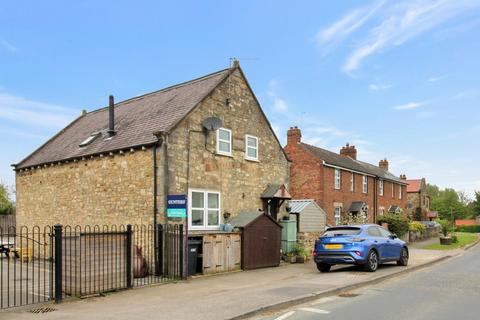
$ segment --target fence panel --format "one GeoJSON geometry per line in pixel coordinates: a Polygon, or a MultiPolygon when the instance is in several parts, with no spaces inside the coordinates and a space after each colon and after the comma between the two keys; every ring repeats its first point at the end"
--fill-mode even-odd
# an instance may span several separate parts
{"type": "Polygon", "coordinates": [[[11,227],[4,229],[0,227],[0,309],[27,305],[51,300],[54,294],[53,283],[53,236],[51,227],[45,227],[43,228],[36,226],[28,228],[24,226],[19,228],[11,227]]]}

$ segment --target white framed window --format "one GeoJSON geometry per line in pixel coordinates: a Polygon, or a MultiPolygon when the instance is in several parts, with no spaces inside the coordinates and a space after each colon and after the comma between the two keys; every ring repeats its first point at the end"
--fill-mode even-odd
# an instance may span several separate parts
{"type": "Polygon", "coordinates": [[[335,169],[334,175],[334,185],[335,189],[339,190],[341,187],[341,173],[340,169],[335,169]]]}
{"type": "Polygon", "coordinates": [[[350,191],[353,192],[354,192],[354,174],[355,173],[351,172],[350,183],[350,191]]]}
{"type": "Polygon", "coordinates": [[[363,188],[362,189],[363,193],[368,193],[368,181],[367,176],[364,175],[362,178],[362,184],[363,188]]]}
{"type": "Polygon", "coordinates": [[[398,194],[399,199],[402,199],[402,187],[403,186],[399,185],[399,196],[398,194]]]}
{"type": "Polygon", "coordinates": [[[193,230],[218,229],[220,225],[220,192],[196,189],[190,189],[189,191],[188,206],[188,218],[189,228],[193,230]]]}
{"type": "Polygon", "coordinates": [[[380,196],[383,196],[384,194],[384,182],[383,180],[379,180],[379,192],[380,196]]]}
{"type": "Polygon", "coordinates": [[[245,158],[248,160],[258,161],[259,158],[258,151],[259,148],[258,143],[259,138],[251,135],[245,135],[245,158]]]}
{"type": "Polygon", "coordinates": [[[334,215],[335,221],[335,225],[340,225],[341,223],[341,207],[337,206],[334,209],[334,215]]]}
{"type": "Polygon", "coordinates": [[[232,154],[232,131],[229,129],[223,128],[219,128],[217,131],[217,153],[223,155],[231,156],[232,154]]]}
{"type": "Polygon", "coordinates": [[[391,183],[392,187],[391,192],[392,198],[394,198],[394,183],[393,182],[391,183]]]}

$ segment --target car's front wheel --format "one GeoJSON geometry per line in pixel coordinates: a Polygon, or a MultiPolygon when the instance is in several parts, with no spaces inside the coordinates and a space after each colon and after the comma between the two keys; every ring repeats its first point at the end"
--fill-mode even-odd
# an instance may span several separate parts
{"type": "Polygon", "coordinates": [[[402,266],[407,266],[408,264],[409,255],[408,250],[404,247],[401,252],[400,257],[401,258],[397,261],[397,265],[402,266]]]}
{"type": "Polygon", "coordinates": [[[368,253],[366,262],[364,266],[364,269],[369,272],[374,272],[377,270],[379,262],[378,255],[376,251],[372,250],[368,253]]]}
{"type": "Polygon", "coordinates": [[[323,263],[317,263],[316,266],[317,264],[317,269],[321,272],[326,272],[330,271],[332,265],[323,263]]]}

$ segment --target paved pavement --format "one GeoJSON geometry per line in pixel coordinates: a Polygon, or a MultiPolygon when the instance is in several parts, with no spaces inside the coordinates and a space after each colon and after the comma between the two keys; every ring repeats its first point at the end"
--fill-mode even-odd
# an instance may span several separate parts
{"type": "Polygon", "coordinates": [[[364,319],[413,320],[417,319],[432,320],[450,319],[475,320],[480,319],[478,303],[480,299],[480,246],[476,246],[459,257],[417,272],[396,278],[380,284],[348,292],[342,296],[329,297],[281,311],[280,313],[258,316],[251,319],[261,320],[285,320],[356,319],[360,320],[364,319]]]}
{"type": "MultiPolygon", "coordinates": [[[[241,272],[215,276],[198,278],[184,282],[129,290],[111,294],[107,296],[67,302],[52,306],[57,310],[40,315],[42,319],[105,319],[128,320],[152,318],[159,319],[190,319],[201,320],[230,319],[269,305],[286,302],[301,297],[311,297],[323,292],[348,285],[360,284],[426,264],[450,254],[450,252],[441,252],[412,249],[409,267],[399,267],[394,264],[381,266],[376,273],[367,273],[356,267],[334,267],[330,273],[320,275],[312,262],[304,264],[286,264],[280,267],[241,272]]],[[[39,315],[30,313],[29,310],[39,306],[31,306],[23,309],[9,309],[0,313],[0,319],[38,319],[39,315]]]]}

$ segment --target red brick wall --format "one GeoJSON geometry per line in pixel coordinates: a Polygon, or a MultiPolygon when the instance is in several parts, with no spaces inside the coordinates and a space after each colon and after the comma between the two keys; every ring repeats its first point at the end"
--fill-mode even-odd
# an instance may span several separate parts
{"type": "MultiPolygon", "coordinates": [[[[362,201],[367,203],[369,208],[368,213],[368,218],[369,222],[374,222],[375,210],[375,206],[374,202],[375,192],[379,193],[379,187],[375,188],[376,179],[372,177],[367,177],[368,185],[368,190],[367,194],[363,194],[362,177],[364,175],[354,173],[354,191],[350,192],[350,182],[351,172],[347,171],[341,170],[341,186],[340,190],[336,190],[334,186],[334,168],[323,165],[323,161],[314,156],[295,143],[290,143],[285,147],[285,151],[291,161],[289,191],[294,199],[313,199],[324,209],[327,214],[327,224],[334,225],[335,221],[334,214],[334,208],[336,203],[342,203],[342,208],[341,219],[343,219],[346,209],[347,211],[353,201],[362,201]]],[[[391,205],[397,205],[404,209],[406,208],[406,186],[403,187],[403,191],[402,200],[398,199],[398,185],[395,185],[394,193],[394,197],[391,196],[391,183],[384,180],[384,196],[378,196],[377,211],[376,215],[378,216],[380,212],[379,208],[383,206],[386,213],[391,205]]]]}
{"type": "Polygon", "coordinates": [[[384,181],[384,196],[378,196],[378,201],[379,213],[380,215],[380,207],[384,207],[385,214],[391,205],[395,205],[401,207],[404,211],[405,215],[407,212],[406,207],[407,203],[407,199],[406,186],[402,186],[402,199],[399,199],[399,189],[400,185],[398,184],[387,181],[384,181]],[[394,186],[394,192],[392,198],[392,183],[394,186]]]}

